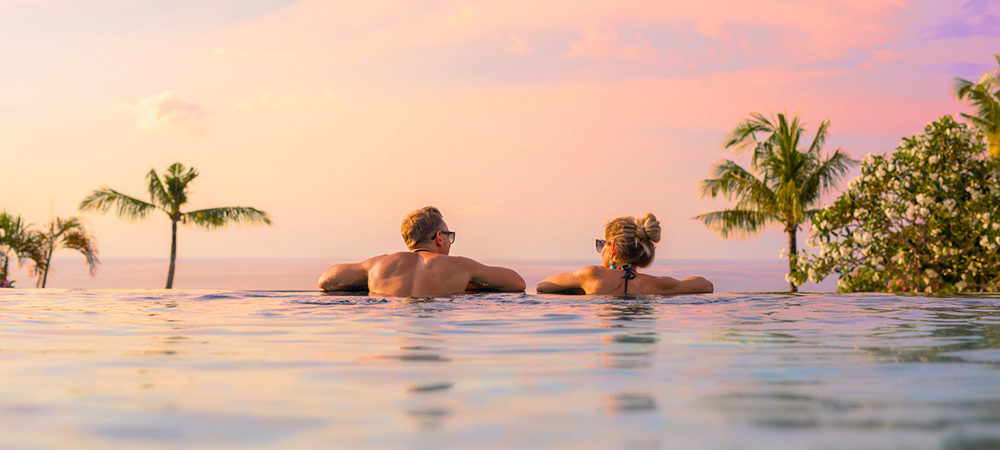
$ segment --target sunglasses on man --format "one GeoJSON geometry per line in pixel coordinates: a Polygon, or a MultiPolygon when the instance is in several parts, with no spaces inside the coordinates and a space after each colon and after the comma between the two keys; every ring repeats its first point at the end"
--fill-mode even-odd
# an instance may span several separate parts
{"type": "Polygon", "coordinates": [[[456,236],[456,232],[452,231],[439,231],[439,232],[444,234],[448,237],[449,243],[454,244],[455,242],[456,236]]]}

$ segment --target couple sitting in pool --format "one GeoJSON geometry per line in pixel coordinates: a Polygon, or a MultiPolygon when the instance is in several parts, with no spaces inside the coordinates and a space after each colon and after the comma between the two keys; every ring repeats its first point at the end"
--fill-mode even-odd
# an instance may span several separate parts
{"type": "MultiPolygon", "coordinates": [[[[326,291],[368,291],[374,294],[394,296],[433,296],[457,294],[468,290],[525,291],[525,281],[518,273],[508,268],[487,266],[469,258],[449,256],[451,245],[455,240],[455,231],[449,231],[438,208],[426,207],[410,213],[403,221],[401,231],[409,251],[376,256],[358,263],[333,265],[319,278],[319,287],[326,291]]],[[[656,244],[660,239],[660,224],[651,213],[642,218],[620,217],[609,222],[605,229],[605,239],[597,240],[596,245],[602,259],[602,266],[585,266],[573,272],[551,275],[537,285],[538,293],[603,294],[663,294],[712,292],[714,288],[711,282],[701,277],[691,277],[680,280],[637,273],[635,269],[647,267],[653,262],[656,244]]]]}

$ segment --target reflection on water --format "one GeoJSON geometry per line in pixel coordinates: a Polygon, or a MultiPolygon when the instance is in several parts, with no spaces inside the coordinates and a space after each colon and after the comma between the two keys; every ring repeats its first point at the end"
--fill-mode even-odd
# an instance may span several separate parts
{"type": "Polygon", "coordinates": [[[915,296],[804,294],[721,294],[694,296],[565,297],[518,294],[479,294],[430,299],[400,299],[310,292],[4,290],[0,302],[0,448],[208,448],[257,446],[265,448],[843,448],[986,449],[1000,446],[1000,296],[923,297],[915,296]]]}

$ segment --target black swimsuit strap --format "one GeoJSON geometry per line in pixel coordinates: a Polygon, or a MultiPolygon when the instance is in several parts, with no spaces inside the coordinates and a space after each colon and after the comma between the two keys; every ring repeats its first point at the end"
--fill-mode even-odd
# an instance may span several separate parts
{"type": "Polygon", "coordinates": [[[421,248],[410,251],[413,253],[424,252],[431,252],[431,250],[427,249],[426,249],[421,248]]]}
{"type": "Polygon", "coordinates": [[[625,273],[622,278],[625,280],[625,289],[624,293],[628,295],[628,281],[632,279],[636,278],[636,273],[634,269],[633,269],[631,265],[623,265],[621,268],[625,273]]]}

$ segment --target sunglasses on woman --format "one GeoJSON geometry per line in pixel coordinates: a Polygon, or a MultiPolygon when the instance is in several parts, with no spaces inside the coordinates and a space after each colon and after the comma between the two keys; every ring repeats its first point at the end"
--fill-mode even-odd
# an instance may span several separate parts
{"type": "Polygon", "coordinates": [[[613,244],[613,242],[610,242],[606,240],[600,239],[596,239],[596,249],[599,253],[602,252],[604,247],[609,244],[613,244]]]}

